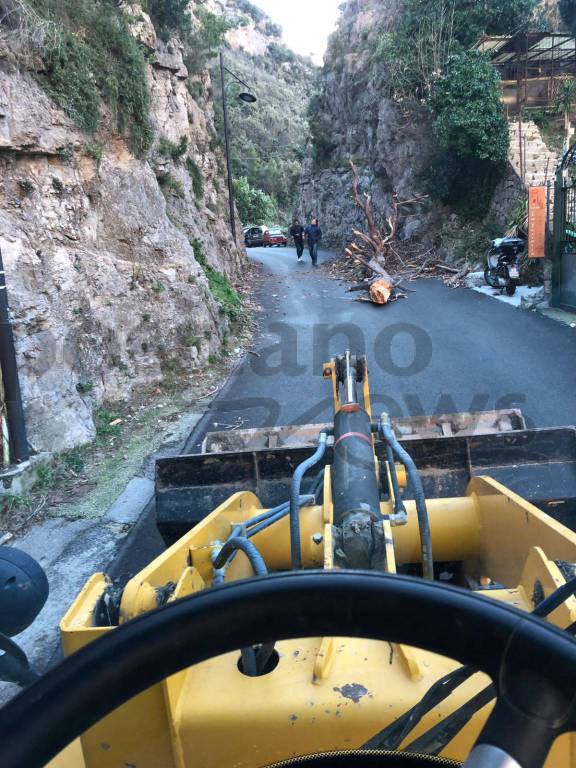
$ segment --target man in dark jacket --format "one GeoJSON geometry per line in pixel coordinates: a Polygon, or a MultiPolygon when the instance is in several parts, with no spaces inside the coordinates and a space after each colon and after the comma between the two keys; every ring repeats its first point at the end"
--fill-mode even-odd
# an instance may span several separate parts
{"type": "Polygon", "coordinates": [[[307,238],[308,246],[313,266],[317,267],[318,251],[319,245],[322,239],[322,231],[319,225],[318,219],[313,218],[310,225],[306,227],[305,232],[307,238]]]}
{"type": "Polygon", "coordinates": [[[298,218],[294,218],[293,223],[289,231],[290,236],[293,238],[295,246],[297,251],[298,261],[301,262],[304,250],[304,227],[300,223],[298,218]]]}

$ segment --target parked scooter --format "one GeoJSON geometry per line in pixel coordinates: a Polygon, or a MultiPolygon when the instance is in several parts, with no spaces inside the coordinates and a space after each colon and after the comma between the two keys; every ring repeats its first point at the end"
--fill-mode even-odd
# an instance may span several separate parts
{"type": "Polygon", "coordinates": [[[487,255],[487,262],[484,274],[486,283],[493,288],[505,290],[508,296],[513,296],[520,281],[520,258],[525,249],[526,243],[521,238],[513,237],[505,237],[493,240],[487,255]]]}

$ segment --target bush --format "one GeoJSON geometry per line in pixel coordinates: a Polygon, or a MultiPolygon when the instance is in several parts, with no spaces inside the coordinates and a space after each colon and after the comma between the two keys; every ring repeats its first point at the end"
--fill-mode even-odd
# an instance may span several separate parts
{"type": "Polygon", "coordinates": [[[234,190],[237,208],[241,221],[245,224],[259,225],[269,223],[278,218],[278,210],[276,202],[272,197],[261,190],[251,187],[246,177],[242,177],[234,180],[234,190]]]}
{"type": "Polygon", "coordinates": [[[478,2],[459,0],[448,3],[444,0],[404,0],[403,12],[394,30],[385,29],[377,40],[373,51],[376,58],[382,60],[386,66],[393,96],[400,98],[410,97],[427,98],[438,74],[443,72],[446,62],[451,55],[467,50],[484,34],[505,35],[525,24],[538,6],[538,0],[485,0],[478,2]]]}
{"type": "Polygon", "coordinates": [[[234,25],[223,17],[212,13],[201,6],[196,13],[200,26],[188,38],[188,48],[184,57],[185,63],[190,72],[197,72],[203,69],[208,61],[224,46],[226,34],[234,25]]]}
{"type": "Polygon", "coordinates": [[[158,140],[157,151],[160,156],[173,158],[173,160],[177,160],[183,157],[188,150],[188,137],[182,136],[178,144],[176,144],[163,136],[158,140]]]}
{"type": "Polygon", "coordinates": [[[236,6],[240,12],[246,13],[249,16],[257,23],[264,20],[266,18],[266,14],[249,0],[236,0],[236,6]]]}
{"type": "Polygon", "coordinates": [[[122,428],[120,424],[116,422],[120,419],[120,414],[104,409],[100,409],[94,413],[94,420],[96,428],[97,441],[101,443],[120,436],[122,433],[122,428]]]}
{"type": "Polygon", "coordinates": [[[184,188],[182,182],[171,174],[168,174],[159,178],[158,181],[162,191],[166,195],[171,192],[175,196],[181,198],[185,197],[184,188]]]}
{"type": "Polygon", "coordinates": [[[274,37],[282,37],[282,27],[271,20],[269,18],[265,23],[264,27],[264,31],[267,36],[274,37]]]}
{"type": "Polygon", "coordinates": [[[435,113],[435,131],[443,148],[452,150],[459,158],[473,157],[497,164],[506,162],[509,146],[509,133],[501,102],[501,81],[498,73],[485,57],[475,52],[467,52],[450,58],[447,64],[445,75],[437,81],[430,103],[435,113]]]}
{"type": "Polygon", "coordinates": [[[207,264],[202,243],[196,238],[190,241],[194,253],[195,259],[202,268],[208,281],[211,293],[218,302],[226,315],[230,321],[235,322],[240,321],[243,316],[243,310],[242,301],[239,295],[230,285],[225,276],[219,273],[207,264]]]}
{"type": "Polygon", "coordinates": [[[202,173],[195,162],[192,157],[188,157],[186,161],[186,167],[192,182],[192,186],[195,198],[198,200],[202,199],[204,192],[202,173]]]}
{"type": "Polygon", "coordinates": [[[101,116],[100,99],[105,101],[111,111],[117,130],[130,133],[132,150],[139,156],[143,155],[151,145],[153,136],[150,120],[150,106],[144,54],[130,32],[124,16],[105,0],[31,0],[31,4],[46,18],[54,20],[52,41],[47,43],[45,53],[46,70],[38,78],[49,94],[84,131],[94,133],[98,128],[101,116]]]}
{"type": "Polygon", "coordinates": [[[191,35],[192,31],[192,20],[188,10],[189,0],[147,0],[143,5],[144,9],[148,11],[155,25],[158,35],[163,38],[167,39],[175,34],[185,38],[191,35]]]}
{"type": "Polygon", "coordinates": [[[504,170],[509,148],[509,134],[501,103],[501,85],[498,73],[484,57],[473,51],[449,58],[444,76],[437,82],[431,100],[435,115],[434,129],[437,136],[440,154],[432,165],[433,192],[446,202],[453,203],[465,216],[480,218],[486,211],[495,187],[504,170]]]}

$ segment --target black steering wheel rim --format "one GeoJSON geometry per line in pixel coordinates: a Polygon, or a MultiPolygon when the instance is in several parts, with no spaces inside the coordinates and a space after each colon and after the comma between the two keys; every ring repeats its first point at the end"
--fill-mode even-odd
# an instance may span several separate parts
{"type": "Polygon", "coordinates": [[[267,576],[207,590],[144,615],[116,629],[71,656],[0,710],[0,764],[5,768],[40,768],[92,725],[136,695],[181,670],[210,658],[261,642],[320,636],[361,637],[416,646],[457,660],[490,675],[497,689],[499,699],[477,743],[498,748],[524,768],[541,767],[555,737],[575,728],[574,699],[576,688],[576,642],[567,634],[542,621],[502,603],[447,586],[408,577],[357,571],[304,571],[267,576]]]}

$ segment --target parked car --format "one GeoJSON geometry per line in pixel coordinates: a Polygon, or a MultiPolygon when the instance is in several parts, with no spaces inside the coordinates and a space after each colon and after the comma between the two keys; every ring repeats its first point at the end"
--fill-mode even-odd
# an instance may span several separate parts
{"type": "Polygon", "coordinates": [[[288,241],[282,230],[278,228],[274,228],[269,230],[264,233],[264,240],[263,245],[266,247],[271,247],[278,246],[287,247],[288,241]]]}
{"type": "Polygon", "coordinates": [[[249,228],[245,233],[244,238],[246,247],[260,247],[264,245],[264,239],[265,235],[268,231],[267,227],[262,226],[258,226],[249,228]]]}

